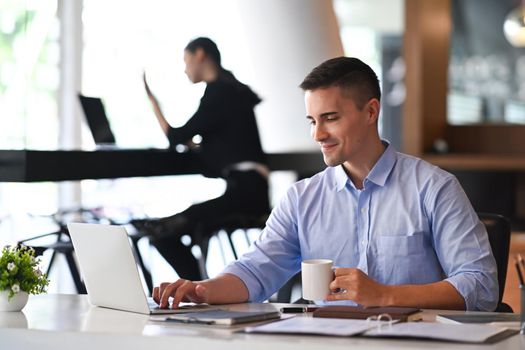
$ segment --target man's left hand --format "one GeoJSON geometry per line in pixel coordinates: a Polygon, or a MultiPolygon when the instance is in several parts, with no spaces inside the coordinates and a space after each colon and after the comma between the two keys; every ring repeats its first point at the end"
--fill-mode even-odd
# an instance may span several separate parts
{"type": "Polygon", "coordinates": [[[354,268],[335,268],[335,279],[330,284],[330,290],[333,292],[326,299],[327,301],[346,300],[351,300],[361,305],[368,306],[385,306],[388,295],[388,286],[380,284],[368,277],[365,273],[358,269],[354,268]]]}

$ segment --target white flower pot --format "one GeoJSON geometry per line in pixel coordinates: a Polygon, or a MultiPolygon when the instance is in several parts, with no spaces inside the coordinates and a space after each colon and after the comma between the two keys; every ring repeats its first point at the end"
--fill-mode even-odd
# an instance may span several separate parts
{"type": "Polygon", "coordinates": [[[27,303],[28,299],[28,293],[21,291],[13,296],[9,301],[8,299],[9,295],[9,291],[2,290],[4,291],[0,291],[0,311],[4,311],[15,312],[22,310],[27,303]]]}

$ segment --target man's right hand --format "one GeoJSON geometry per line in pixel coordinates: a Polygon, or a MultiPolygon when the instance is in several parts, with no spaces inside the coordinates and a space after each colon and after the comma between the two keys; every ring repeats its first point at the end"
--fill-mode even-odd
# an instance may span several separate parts
{"type": "Polygon", "coordinates": [[[180,302],[187,302],[204,303],[208,302],[208,289],[203,284],[183,279],[180,279],[173,283],[165,282],[161,283],[159,287],[155,287],[153,291],[153,298],[160,308],[169,308],[169,298],[173,297],[172,308],[177,308],[180,302]]]}
{"type": "Polygon", "coordinates": [[[146,74],[147,73],[143,72],[143,81],[146,91],[148,97],[152,105],[155,115],[156,116],[161,128],[166,135],[170,126],[163,114],[159,104],[156,98],[153,94],[147,82],[146,74]]]}

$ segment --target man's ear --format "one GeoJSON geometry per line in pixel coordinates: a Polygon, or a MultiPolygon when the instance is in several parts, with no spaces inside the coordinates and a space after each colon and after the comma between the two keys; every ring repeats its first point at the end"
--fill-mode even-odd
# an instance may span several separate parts
{"type": "Polygon", "coordinates": [[[365,107],[368,113],[369,123],[370,124],[377,123],[377,121],[379,117],[380,107],[380,103],[378,99],[374,98],[373,98],[371,99],[370,99],[365,107]]]}
{"type": "Polygon", "coordinates": [[[194,54],[198,62],[199,60],[199,62],[203,61],[206,56],[204,49],[200,48],[197,48],[194,54]]]}

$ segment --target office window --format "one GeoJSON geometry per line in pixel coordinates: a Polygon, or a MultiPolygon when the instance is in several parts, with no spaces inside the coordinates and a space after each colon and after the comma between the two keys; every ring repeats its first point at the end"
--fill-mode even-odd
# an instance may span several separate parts
{"type": "Polygon", "coordinates": [[[59,58],[58,35],[58,25],[56,17],[56,0],[44,0],[40,1],[3,1],[0,5],[0,97],[3,124],[0,130],[0,147],[5,148],[17,149],[27,147],[43,149],[51,149],[57,147],[57,114],[56,93],[58,86],[58,62],[59,58]]]}
{"type": "MultiPolygon", "coordinates": [[[[0,3],[0,149],[53,149],[57,147],[58,126],[56,94],[59,82],[58,62],[59,58],[58,34],[59,30],[56,14],[57,0],[39,0],[27,1],[5,0],[0,3]]],[[[48,221],[28,215],[50,214],[57,209],[57,185],[50,183],[26,184],[0,183],[0,246],[47,229],[51,226],[48,221]],[[31,224],[41,220],[47,223],[38,225],[31,224]]]]}

